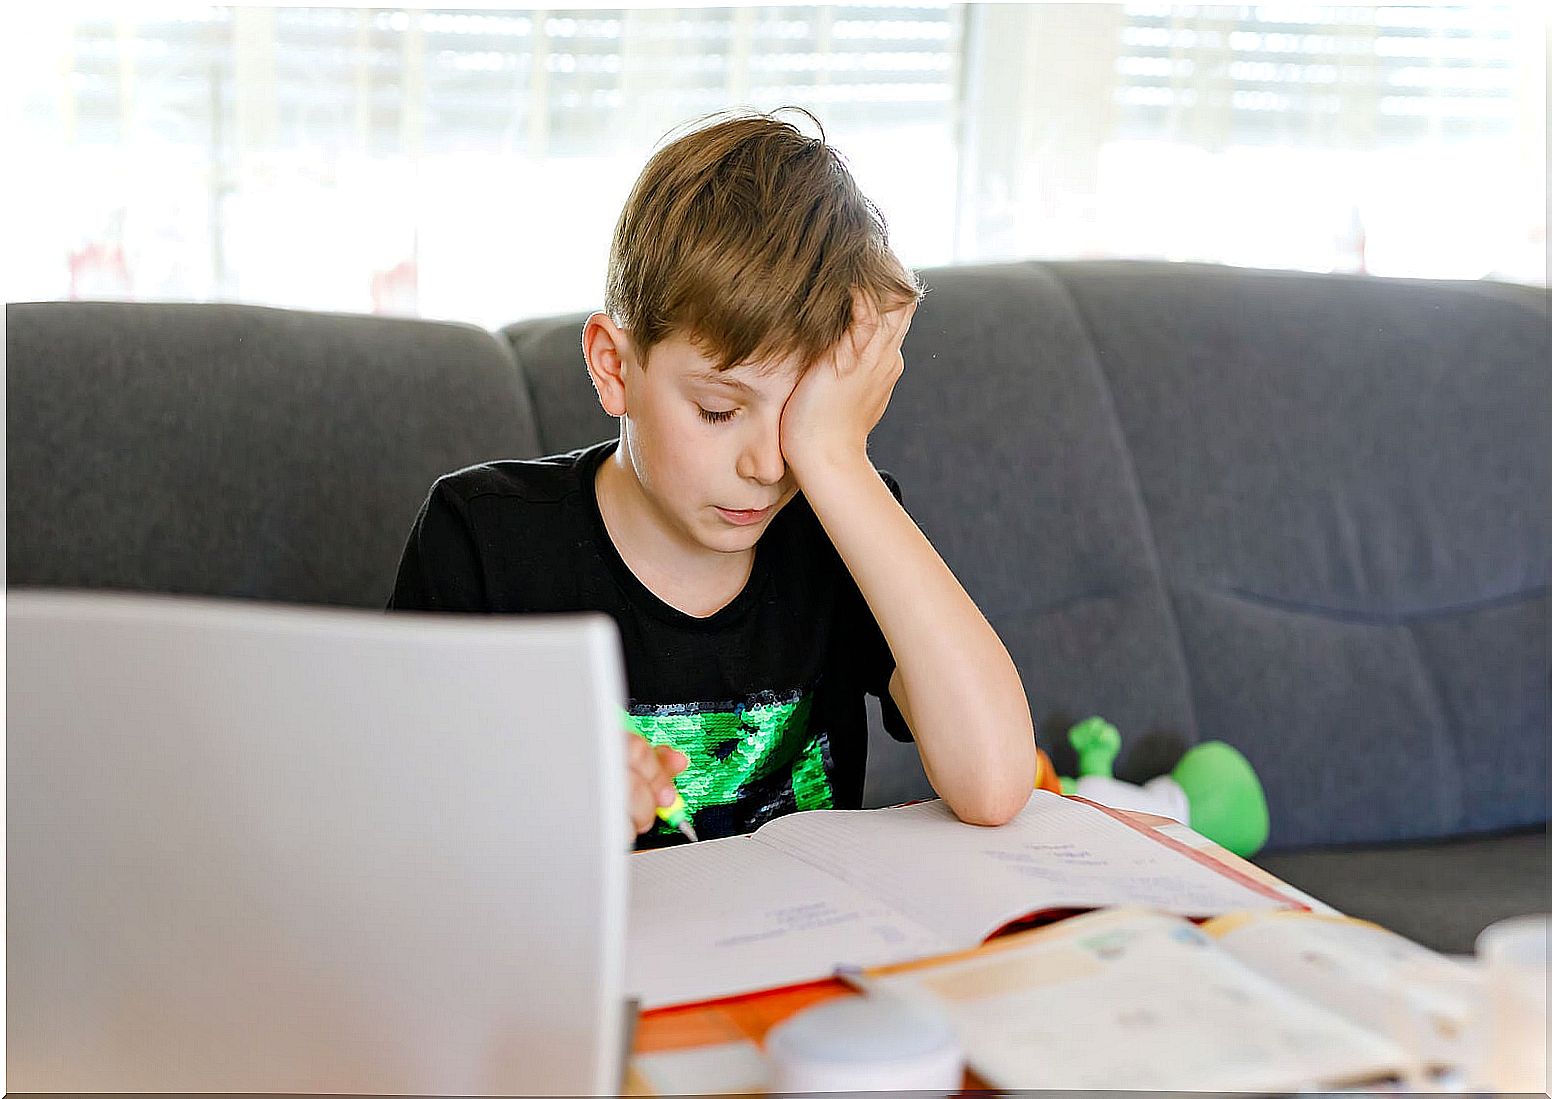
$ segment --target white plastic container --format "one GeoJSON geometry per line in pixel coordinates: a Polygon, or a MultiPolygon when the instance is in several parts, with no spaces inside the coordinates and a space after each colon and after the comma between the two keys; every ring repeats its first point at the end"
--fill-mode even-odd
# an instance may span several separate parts
{"type": "Polygon", "coordinates": [[[962,1048],[948,1020],[928,1005],[918,1005],[893,996],[873,995],[830,1001],[800,1012],[770,1031],[764,1047],[770,1065],[772,1094],[843,1091],[893,1091],[957,1093],[960,1089],[964,1067],[962,1048]]]}

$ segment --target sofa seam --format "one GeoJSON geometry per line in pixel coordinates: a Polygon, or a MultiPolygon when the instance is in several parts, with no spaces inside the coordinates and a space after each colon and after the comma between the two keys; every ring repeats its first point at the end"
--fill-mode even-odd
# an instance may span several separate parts
{"type": "Polygon", "coordinates": [[[1251,604],[1292,614],[1298,614],[1361,625],[1409,627],[1416,623],[1513,606],[1546,597],[1551,589],[1546,585],[1538,585],[1456,604],[1394,613],[1361,611],[1320,605],[1256,592],[1240,587],[1230,586],[1214,588],[1203,585],[1200,589],[1241,600],[1251,604]]]}
{"type": "Polygon", "coordinates": [[[1003,616],[1027,616],[1037,618],[1064,613],[1075,607],[1094,602],[1114,601],[1126,598],[1132,589],[1123,585],[1091,589],[1043,603],[1034,601],[1013,605],[1005,604],[998,609],[1003,616]]]}
{"type": "Polygon", "coordinates": [[[547,455],[551,452],[543,420],[540,414],[538,397],[530,374],[517,350],[515,338],[502,329],[490,333],[497,343],[503,346],[506,356],[519,376],[519,383],[528,399],[529,412],[534,428],[540,456],[547,455]]]}
{"type": "MultiPolygon", "coordinates": [[[[1443,740],[1453,758],[1453,770],[1456,775],[1464,775],[1464,750],[1457,737],[1454,723],[1449,720],[1444,698],[1433,666],[1425,657],[1411,622],[1401,622],[1400,626],[1415,663],[1421,674],[1437,715],[1443,740]]],[[[1452,833],[1457,835],[1466,828],[1467,801],[1463,783],[1457,782],[1452,785],[1455,795],[1455,809],[1452,833]]]]}
{"type": "Polygon", "coordinates": [[[1125,475],[1133,491],[1140,517],[1146,558],[1159,589],[1169,629],[1174,639],[1175,653],[1185,688],[1185,696],[1191,737],[1199,744],[1204,733],[1199,722],[1195,679],[1186,655],[1184,638],[1180,628],[1174,588],[1163,568],[1152,516],[1142,489],[1131,444],[1120,418],[1114,397],[1113,386],[1095,340],[1093,324],[1055,265],[1042,261],[1032,261],[1031,266],[1046,273],[1058,289],[1076,319],[1089,352],[1094,372],[1100,383],[1106,414],[1113,425],[1123,458],[1125,475]]]}

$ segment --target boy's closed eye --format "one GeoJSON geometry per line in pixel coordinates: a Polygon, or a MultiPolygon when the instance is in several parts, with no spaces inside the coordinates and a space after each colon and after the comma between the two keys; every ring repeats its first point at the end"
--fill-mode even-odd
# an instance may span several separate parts
{"type": "Polygon", "coordinates": [[[721,423],[729,420],[736,414],[736,409],[713,410],[697,405],[698,412],[703,419],[713,423],[721,423]]]}

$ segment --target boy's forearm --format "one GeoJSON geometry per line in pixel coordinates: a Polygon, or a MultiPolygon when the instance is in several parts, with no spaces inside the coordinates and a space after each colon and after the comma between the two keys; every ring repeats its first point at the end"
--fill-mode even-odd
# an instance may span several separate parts
{"type": "Polygon", "coordinates": [[[1036,761],[1031,718],[1020,677],[1002,642],[952,573],[864,456],[799,477],[805,495],[858,585],[894,655],[907,706],[908,720],[928,777],[936,791],[960,818],[978,824],[1001,824],[1023,808],[1033,789],[1036,761]]]}

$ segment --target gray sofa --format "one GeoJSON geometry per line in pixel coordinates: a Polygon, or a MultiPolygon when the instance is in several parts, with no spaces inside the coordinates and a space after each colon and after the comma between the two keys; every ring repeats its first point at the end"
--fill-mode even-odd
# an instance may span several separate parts
{"type": "MultiPolygon", "coordinates": [[[[1002,636],[1022,673],[1043,746],[1070,772],[1064,729],[1091,713],[1109,717],[1127,738],[1118,774],[1137,781],[1165,771],[1191,743],[1216,738],[1237,745],[1260,771],[1272,810],[1272,837],[1261,864],[1334,904],[1446,950],[1467,951],[1477,930],[1499,916],[1548,908],[1549,576],[1552,571],[1552,380],[1545,292],[1505,284],[1424,282],[1136,262],[1026,262],[923,271],[929,289],[906,343],[907,370],[871,445],[876,462],[899,477],[907,506],[1002,636]]],[[[495,334],[471,326],[218,305],[42,303],[8,305],[8,584],[135,589],[367,607],[383,606],[410,521],[435,476],[477,461],[569,450],[615,433],[581,369],[578,316],[524,321],[495,334]]],[[[867,803],[894,802],[928,790],[913,751],[873,730],[867,803]]]]}

